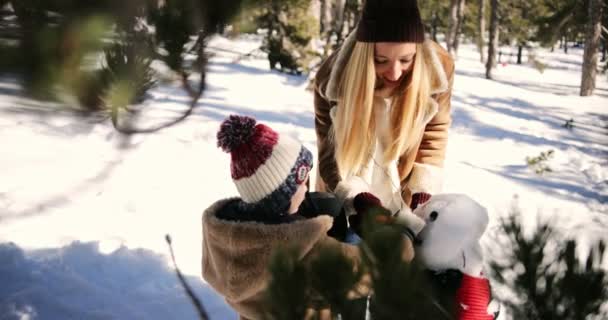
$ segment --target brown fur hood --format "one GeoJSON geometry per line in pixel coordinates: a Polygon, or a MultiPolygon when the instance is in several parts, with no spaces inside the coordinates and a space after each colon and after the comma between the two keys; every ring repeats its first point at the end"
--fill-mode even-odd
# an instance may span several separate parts
{"type": "Polygon", "coordinates": [[[241,314],[248,313],[238,309],[240,304],[246,305],[250,304],[248,300],[259,300],[269,280],[267,268],[273,248],[286,244],[296,245],[302,258],[308,255],[317,243],[327,237],[326,233],[332,225],[332,217],[323,215],[310,219],[297,220],[293,222],[273,225],[256,222],[244,222],[224,220],[217,217],[217,213],[228,205],[235,198],[218,201],[206,210],[203,215],[203,253],[202,270],[203,278],[214,288],[225,297],[228,302],[241,314]]]}

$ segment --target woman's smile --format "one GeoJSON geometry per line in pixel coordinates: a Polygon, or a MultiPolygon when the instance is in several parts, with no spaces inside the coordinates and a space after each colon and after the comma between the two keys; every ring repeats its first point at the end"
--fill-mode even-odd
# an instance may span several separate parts
{"type": "Polygon", "coordinates": [[[400,77],[400,78],[394,81],[389,80],[385,78],[383,78],[383,82],[384,81],[386,86],[394,87],[398,85],[401,81],[402,77],[400,77]]]}

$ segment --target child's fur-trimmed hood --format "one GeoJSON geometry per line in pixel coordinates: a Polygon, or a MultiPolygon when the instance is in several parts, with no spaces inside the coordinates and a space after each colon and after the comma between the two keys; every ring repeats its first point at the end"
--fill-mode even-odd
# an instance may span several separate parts
{"type": "Polygon", "coordinates": [[[281,245],[295,245],[298,249],[300,258],[307,256],[316,244],[326,237],[326,233],[331,227],[333,219],[325,214],[309,219],[296,220],[290,223],[272,224],[224,220],[217,217],[218,212],[225,209],[231,201],[238,201],[238,197],[218,201],[206,210],[203,215],[203,246],[202,269],[203,278],[216,290],[226,297],[227,302],[241,314],[249,318],[256,318],[257,311],[249,308],[257,309],[269,279],[269,273],[267,269],[273,249],[281,245]]]}

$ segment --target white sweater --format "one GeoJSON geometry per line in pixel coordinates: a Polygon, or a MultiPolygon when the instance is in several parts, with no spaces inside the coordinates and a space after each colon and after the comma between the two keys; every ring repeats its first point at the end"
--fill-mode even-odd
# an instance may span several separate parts
{"type": "Polygon", "coordinates": [[[359,192],[370,192],[380,199],[384,207],[388,209],[394,214],[399,214],[416,234],[424,227],[425,222],[413,214],[411,210],[403,200],[401,194],[401,185],[399,176],[397,159],[388,162],[384,165],[384,151],[390,142],[389,123],[390,117],[391,99],[374,98],[376,128],[376,139],[373,149],[373,155],[370,160],[362,170],[360,175],[348,177],[340,182],[336,188],[335,192],[337,196],[343,200],[347,215],[356,214],[352,205],[352,200],[359,192]]]}

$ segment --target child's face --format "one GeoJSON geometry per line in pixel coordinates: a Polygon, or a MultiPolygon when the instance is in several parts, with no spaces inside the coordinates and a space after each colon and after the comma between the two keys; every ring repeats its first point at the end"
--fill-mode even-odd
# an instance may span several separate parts
{"type": "Polygon", "coordinates": [[[298,188],[294,194],[291,199],[291,204],[288,212],[289,214],[293,214],[297,212],[299,208],[299,207],[305,198],[305,193],[306,195],[307,189],[306,183],[308,179],[307,177],[306,180],[298,186],[298,188]]]}

